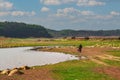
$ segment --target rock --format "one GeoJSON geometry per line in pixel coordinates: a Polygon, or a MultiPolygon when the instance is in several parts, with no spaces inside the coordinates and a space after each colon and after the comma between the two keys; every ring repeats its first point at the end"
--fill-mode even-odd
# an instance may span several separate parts
{"type": "Polygon", "coordinates": [[[9,74],[10,72],[10,70],[8,69],[1,71],[1,74],[9,74]]]}
{"type": "Polygon", "coordinates": [[[20,69],[18,68],[14,68],[11,70],[20,69]]]}
{"type": "Polygon", "coordinates": [[[8,76],[12,76],[16,74],[22,74],[22,72],[21,72],[17,69],[13,69],[15,70],[11,70],[9,74],[8,75],[8,76]]]}
{"type": "Polygon", "coordinates": [[[80,56],[80,59],[84,60],[89,59],[85,56],[80,56]]]}
{"type": "Polygon", "coordinates": [[[27,70],[31,68],[27,66],[26,66],[22,66],[18,69],[23,70],[27,70]]]}

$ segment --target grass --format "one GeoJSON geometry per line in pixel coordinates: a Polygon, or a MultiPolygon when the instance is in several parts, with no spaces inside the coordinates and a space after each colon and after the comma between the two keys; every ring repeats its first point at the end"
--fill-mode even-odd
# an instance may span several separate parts
{"type": "Polygon", "coordinates": [[[78,61],[80,60],[72,60],[74,61],[69,61],[56,64],[52,65],[44,66],[41,68],[45,67],[43,68],[50,68],[50,69],[52,73],[53,78],[56,80],[114,80],[116,79],[112,78],[109,76],[108,75],[99,73],[95,71],[95,68],[102,67],[104,66],[100,65],[99,65],[90,61],[86,60],[78,61]]]}
{"type": "Polygon", "coordinates": [[[25,46],[23,47],[30,46],[76,46],[76,47],[80,44],[82,44],[84,46],[98,46],[96,47],[102,46],[104,46],[107,47],[105,46],[110,47],[119,47],[120,45],[120,40],[102,40],[104,41],[98,40],[74,40],[60,39],[48,39],[34,38],[24,38],[26,39],[22,38],[24,39],[16,38],[3,38],[5,39],[0,39],[0,46],[1,48],[8,47],[21,47],[25,46]]]}
{"type": "Polygon", "coordinates": [[[101,60],[108,64],[112,66],[120,67],[120,61],[108,60],[101,60]]]}
{"type": "MultiPolygon", "coordinates": [[[[106,59],[102,59],[104,60],[100,60],[112,66],[120,67],[120,61],[110,60],[106,59]]],[[[120,57],[120,50],[111,50],[107,51],[108,54],[113,56],[120,57]]]]}
{"type": "MultiPolygon", "coordinates": [[[[115,80],[115,79],[105,74],[96,72],[95,69],[96,68],[101,67],[105,67],[102,65],[100,65],[88,60],[75,60],[71,61],[63,62],[56,64],[53,65],[39,66],[34,67],[38,69],[45,68],[49,68],[52,74],[51,74],[55,80],[115,80]]],[[[0,38],[0,46],[1,48],[8,47],[17,47],[34,46],[73,46],[77,47],[80,43],[81,44],[84,46],[91,46],[102,47],[100,46],[109,47],[120,47],[120,40],[103,40],[105,41],[97,40],[74,40],[58,39],[49,39],[29,38],[24,39],[14,38],[6,38],[2,40],[0,38]]],[[[104,62],[114,66],[118,66],[118,67],[120,66],[120,62],[116,61],[107,60],[103,60],[104,62]]],[[[110,55],[111,54],[115,56],[119,56],[120,58],[120,51],[116,51],[115,50],[111,51],[108,51],[110,55]]]]}
{"type": "Polygon", "coordinates": [[[120,50],[111,50],[106,52],[110,53],[108,54],[115,56],[120,57],[120,50]]]}
{"type": "MultiPolygon", "coordinates": [[[[120,61],[110,60],[105,59],[103,60],[102,61],[112,66],[115,66],[120,67],[120,61]]],[[[120,57],[120,50],[111,50],[107,51],[108,54],[118,57],[120,57]]]]}

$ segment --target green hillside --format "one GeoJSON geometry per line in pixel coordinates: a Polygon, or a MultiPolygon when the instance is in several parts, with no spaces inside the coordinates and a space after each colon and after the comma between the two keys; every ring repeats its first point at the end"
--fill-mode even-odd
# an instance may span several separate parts
{"type": "Polygon", "coordinates": [[[61,30],[59,31],[55,30],[47,29],[40,25],[27,24],[23,23],[11,22],[0,22],[0,36],[9,37],[21,38],[34,37],[44,37],[48,38],[55,37],[67,37],[72,36],[79,37],[94,36],[120,36],[120,29],[116,30],[100,30],[96,31],[88,30],[61,30]]]}
{"type": "Polygon", "coordinates": [[[49,35],[45,28],[39,25],[32,25],[23,23],[11,22],[0,22],[0,36],[11,37],[17,37],[21,38],[32,37],[52,37],[50,34],[49,35]]]}
{"type": "Polygon", "coordinates": [[[57,31],[48,29],[48,31],[47,29],[48,33],[55,37],[66,37],[70,36],[81,37],[94,36],[120,36],[120,29],[116,30],[100,30],[96,31],[88,30],[65,30],[57,31]]]}

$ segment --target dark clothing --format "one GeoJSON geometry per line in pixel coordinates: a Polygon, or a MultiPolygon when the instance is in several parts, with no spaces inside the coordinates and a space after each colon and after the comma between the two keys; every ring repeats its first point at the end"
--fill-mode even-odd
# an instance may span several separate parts
{"type": "Polygon", "coordinates": [[[80,44],[78,48],[78,50],[81,54],[82,49],[82,45],[80,44]]]}

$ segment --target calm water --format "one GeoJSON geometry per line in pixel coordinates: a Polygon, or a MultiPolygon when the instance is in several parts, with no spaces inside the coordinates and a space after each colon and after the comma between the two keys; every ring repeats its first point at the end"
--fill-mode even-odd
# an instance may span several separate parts
{"type": "Polygon", "coordinates": [[[50,64],[54,64],[59,62],[63,62],[64,61],[77,59],[75,56],[67,54],[59,53],[52,52],[48,52],[34,51],[28,49],[30,49],[33,47],[20,47],[18,48],[1,48],[0,51],[0,70],[10,68],[19,67],[25,65],[30,66],[41,65],[50,64]]]}

